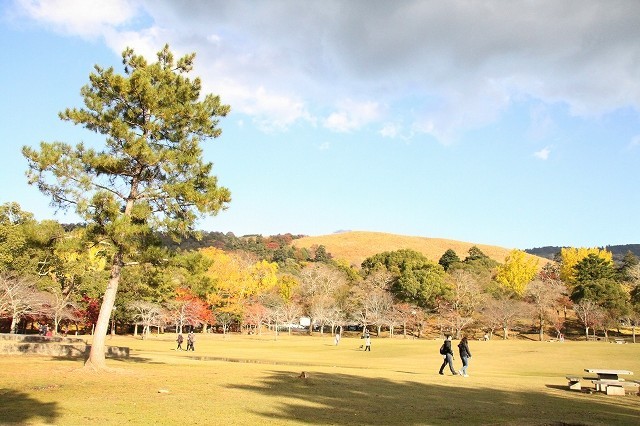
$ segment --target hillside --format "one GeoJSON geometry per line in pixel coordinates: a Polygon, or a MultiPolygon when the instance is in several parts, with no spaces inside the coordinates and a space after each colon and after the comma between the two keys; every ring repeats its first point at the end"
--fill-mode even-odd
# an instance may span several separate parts
{"type": "MultiPolygon", "coordinates": [[[[298,248],[309,248],[315,245],[323,245],[334,258],[347,260],[350,264],[360,266],[364,259],[378,253],[403,249],[411,249],[422,253],[436,263],[447,249],[453,249],[462,260],[466,257],[470,248],[476,246],[489,257],[503,264],[505,258],[511,250],[501,247],[435,238],[408,236],[375,232],[351,231],[322,236],[304,237],[293,241],[292,245],[298,248]]],[[[539,260],[539,268],[549,261],[537,256],[527,255],[539,260]]]]}

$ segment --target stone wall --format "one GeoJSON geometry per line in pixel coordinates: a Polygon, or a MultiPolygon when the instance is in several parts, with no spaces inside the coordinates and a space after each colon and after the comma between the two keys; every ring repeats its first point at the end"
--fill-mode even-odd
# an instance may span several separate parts
{"type": "MultiPolygon", "coordinates": [[[[0,354],[35,354],[69,358],[87,358],[91,347],[84,339],[72,337],[64,337],[56,336],[48,337],[37,335],[5,334],[0,334],[0,354]]],[[[106,358],[128,358],[130,351],[128,347],[106,346],[105,351],[106,358]]]]}

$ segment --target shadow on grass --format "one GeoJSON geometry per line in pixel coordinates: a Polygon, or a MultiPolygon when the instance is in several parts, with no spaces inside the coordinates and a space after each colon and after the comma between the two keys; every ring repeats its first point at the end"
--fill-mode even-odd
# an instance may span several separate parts
{"type": "MultiPolygon", "coordinates": [[[[130,356],[126,358],[108,357],[109,362],[116,362],[124,364],[141,364],[160,365],[164,365],[168,363],[163,362],[155,361],[151,358],[135,356],[130,356]]],[[[52,361],[78,361],[85,365],[89,357],[88,351],[86,354],[75,356],[51,356],[50,359],[52,361]]]]}
{"type": "Polygon", "coordinates": [[[151,358],[142,357],[138,356],[130,356],[126,358],[113,358],[109,360],[112,362],[117,362],[125,364],[132,363],[136,364],[141,363],[152,365],[164,365],[168,363],[163,362],[155,361],[151,358]]]}
{"type": "Polygon", "coordinates": [[[352,375],[308,372],[308,378],[301,378],[287,371],[271,371],[265,379],[252,385],[229,385],[230,388],[258,393],[277,401],[264,409],[255,406],[246,409],[268,421],[300,422],[307,424],[325,424],[344,425],[363,424],[374,425],[473,424],[564,425],[593,424],[636,424],[640,411],[637,397],[622,397],[616,400],[599,398],[595,395],[575,394],[559,390],[522,392],[516,392],[490,388],[456,386],[453,378],[446,378],[447,385],[429,383],[441,377],[424,376],[422,381],[392,381],[382,378],[369,378],[352,375]]]}
{"type": "Polygon", "coordinates": [[[60,416],[57,402],[42,402],[22,392],[10,389],[0,389],[0,422],[3,424],[19,424],[32,423],[37,420],[38,423],[55,424],[56,420],[60,416]]]}

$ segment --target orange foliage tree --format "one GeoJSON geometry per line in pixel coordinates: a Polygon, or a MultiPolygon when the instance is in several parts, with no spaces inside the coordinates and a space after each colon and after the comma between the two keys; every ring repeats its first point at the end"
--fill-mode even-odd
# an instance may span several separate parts
{"type": "Polygon", "coordinates": [[[170,305],[170,315],[176,324],[177,331],[182,333],[182,328],[187,325],[194,326],[202,324],[204,332],[208,325],[215,325],[216,319],[208,303],[204,300],[193,294],[191,290],[187,288],[178,288],[176,291],[176,298],[170,305]]]}

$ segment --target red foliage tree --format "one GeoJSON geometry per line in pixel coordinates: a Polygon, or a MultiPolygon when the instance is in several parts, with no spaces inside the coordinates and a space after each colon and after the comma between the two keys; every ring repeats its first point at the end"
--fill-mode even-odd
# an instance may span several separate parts
{"type": "Polygon", "coordinates": [[[101,306],[101,300],[98,298],[92,298],[86,295],[83,295],[81,303],[82,308],[75,310],[75,316],[81,319],[83,323],[86,327],[92,327],[96,324],[99,314],[101,306]]]}

